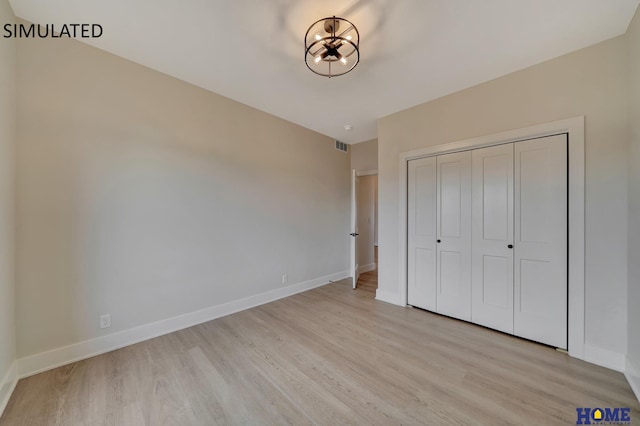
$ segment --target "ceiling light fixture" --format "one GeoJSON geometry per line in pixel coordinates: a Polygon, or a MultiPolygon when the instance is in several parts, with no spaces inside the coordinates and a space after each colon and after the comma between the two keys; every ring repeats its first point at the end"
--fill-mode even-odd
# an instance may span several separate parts
{"type": "Polygon", "coordinates": [[[318,20],[309,27],[305,36],[305,63],[311,71],[321,76],[332,77],[343,75],[353,70],[359,62],[359,33],[356,27],[346,19],[333,16],[318,20]]]}

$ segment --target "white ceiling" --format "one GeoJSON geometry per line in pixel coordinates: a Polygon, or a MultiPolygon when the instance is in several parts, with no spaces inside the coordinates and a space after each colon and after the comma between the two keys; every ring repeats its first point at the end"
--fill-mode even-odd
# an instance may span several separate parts
{"type": "Polygon", "coordinates": [[[103,38],[86,40],[89,44],[348,143],[355,143],[377,137],[376,119],[387,115],[625,33],[640,0],[241,0],[10,0],[16,16],[39,24],[98,23],[104,27],[103,38]],[[360,30],[361,62],[350,74],[330,79],[314,75],[305,67],[303,39],[308,26],[316,20],[334,14],[351,20],[360,30]],[[353,131],[345,131],[344,124],[353,124],[353,131]]]}

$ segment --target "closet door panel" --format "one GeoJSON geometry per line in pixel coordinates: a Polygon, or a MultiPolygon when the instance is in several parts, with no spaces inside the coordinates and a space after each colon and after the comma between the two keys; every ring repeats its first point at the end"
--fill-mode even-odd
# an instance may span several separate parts
{"type": "Polygon", "coordinates": [[[408,170],[408,303],[413,306],[436,311],[436,264],[437,260],[436,247],[436,220],[437,188],[436,184],[437,174],[437,164],[435,157],[408,161],[408,170]]]}
{"type": "Polygon", "coordinates": [[[506,144],[472,151],[472,295],[472,321],[476,323],[508,333],[513,333],[513,251],[509,246],[513,244],[513,170],[513,144],[506,144]]]}
{"type": "Polygon", "coordinates": [[[512,269],[510,264],[511,260],[505,256],[482,255],[482,272],[482,302],[490,307],[494,307],[500,309],[509,310],[511,303],[510,298],[512,294],[510,287],[513,283],[508,278],[512,269]]]}
{"type": "Polygon", "coordinates": [[[471,321],[471,151],[437,156],[437,186],[438,190],[437,217],[437,232],[438,236],[437,253],[437,312],[467,321],[471,321]]]}
{"type": "Polygon", "coordinates": [[[515,143],[515,226],[516,232],[514,244],[515,268],[514,294],[515,298],[514,331],[516,335],[557,347],[567,349],[567,139],[565,134],[515,143]]]}

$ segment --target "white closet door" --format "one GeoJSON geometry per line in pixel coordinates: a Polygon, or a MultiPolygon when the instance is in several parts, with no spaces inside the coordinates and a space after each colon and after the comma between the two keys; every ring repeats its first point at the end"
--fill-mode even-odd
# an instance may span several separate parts
{"type": "Polygon", "coordinates": [[[506,144],[472,151],[472,171],[473,175],[472,194],[472,208],[473,212],[472,225],[472,321],[476,323],[508,333],[513,333],[513,249],[509,247],[513,245],[513,144],[506,144]]]}
{"type": "Polygon", "coordinates": [[[437,165],[435,157],[409,161],[408,170],[408,303],[414,306],[434,311],[436,310],[436,180],[437,165]]]}
{"type": "Polygon", "coordinates": [[[514,281],[514,334],[528,339],[567,349],[567,138],[565,134],[515,143],[515,218],[514,281]]]}
{"type": "Polygon", "coordinates": [[[438,187],[437,224],[437,312],[450,316],[469,321],[471,321],[471,151],[437,156],[437,183],[438,187]]]}

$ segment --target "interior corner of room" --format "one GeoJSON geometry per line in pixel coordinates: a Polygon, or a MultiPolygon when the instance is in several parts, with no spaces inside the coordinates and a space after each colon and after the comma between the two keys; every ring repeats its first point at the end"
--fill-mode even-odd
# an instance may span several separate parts
{"type": "MultiPolygon", "coordinates": [[[[276,318],[279,308],[246,315],[238,331],[276,321],[284,330],[298,320],[312,330],[349,323],[355,327],[375,316],[377,327],[358,329],[352,341],[394,334],[379,324],[407,318],[407,333],[423,321],[444,333],[454,330],[478,340],[500,330],[498,340],[521,355],[538,343],[567,351],[571,375],[593,370],[589,385],[603,379],[638,414],[640,386],[640,14],[638,9],[624,33],[428,100],[413,102],[375,119],[376,137],[350,141],[345,151],[337,147],[338,137],[310,129],[313,118],[285,119],[266,102],[253,106],[180,78],[73,39],[0,38],[0,425],[24,420],[18,414],[2,417],[21,379],[198,325],[297,296],[291,305],[279,305],[281,314],[294,313],[301,318],[276,318]],[[343,297],[352,297],[337,310],[318,311],[319,323],[305,324],[304,305],[333,306],[343,297]],[[604,378],[611,369],[625,384],[604,378]],[[358,294],[359,276],[366,278],[358,294]],[[340,292],[352,284],[356,291],[340,292]]],[[[304,358],[303,366],[337,364],[303,335],[290,352],[304,358]]],[[[333,404],[337,416],[349,414],[349,404],[328,392],[320,377],[308,393],[323,392],[318,404],[333,404]]],[[[379,369],[425,399],[425,406],[441,401],[409,377],[398,377],[387,364],[379,369]]],[[[202,376],[224,387],[214,397],[247,414],[225,396],[231,388],[220,364],[202,376]]],[[[26,23],[12,0],[0,0],[0,24],[26,23]]],[[[376,389],[365,390],[388,412],[403,416],[394,397],[378,402],[376,389]]],[[[441,370],[463,380],[465,361],[441,370]]],[[[579,384],[585,404],[608,403],[588,397],[587,384],[579,384]]],[[[251,396],[274,385],[261,376],[251,396]]],[[[434,344],[457,349],[453,333],[434,344]]],[[[184,345],[190,358],[202,363],[207,356],[184,345]]],[[[261,365],[287,360],[267,357],[246,362],[261,365]]],[[[284,380],[295,388],[298,370],[291,370],[284,380]]],[[[342,81],[327,94],[349,89],[342,81]]],[[[487,364],[498,349],[478,344],[489,352],[487,364]]],[[[490,386],[493,378],[480,375],[477,380],[490,386]]],[[[21,12],[38,2],[21,2],[21,12]]],[[[406,356],[419,363],[417,350],[406,356]]],[[[278,410],[259,409],[266,417],[278,410]]],[[[447,361],[443,351],[434,363],[447,361]]],[[[214,331],[224,338],[224,327],[214,331]]]]}

